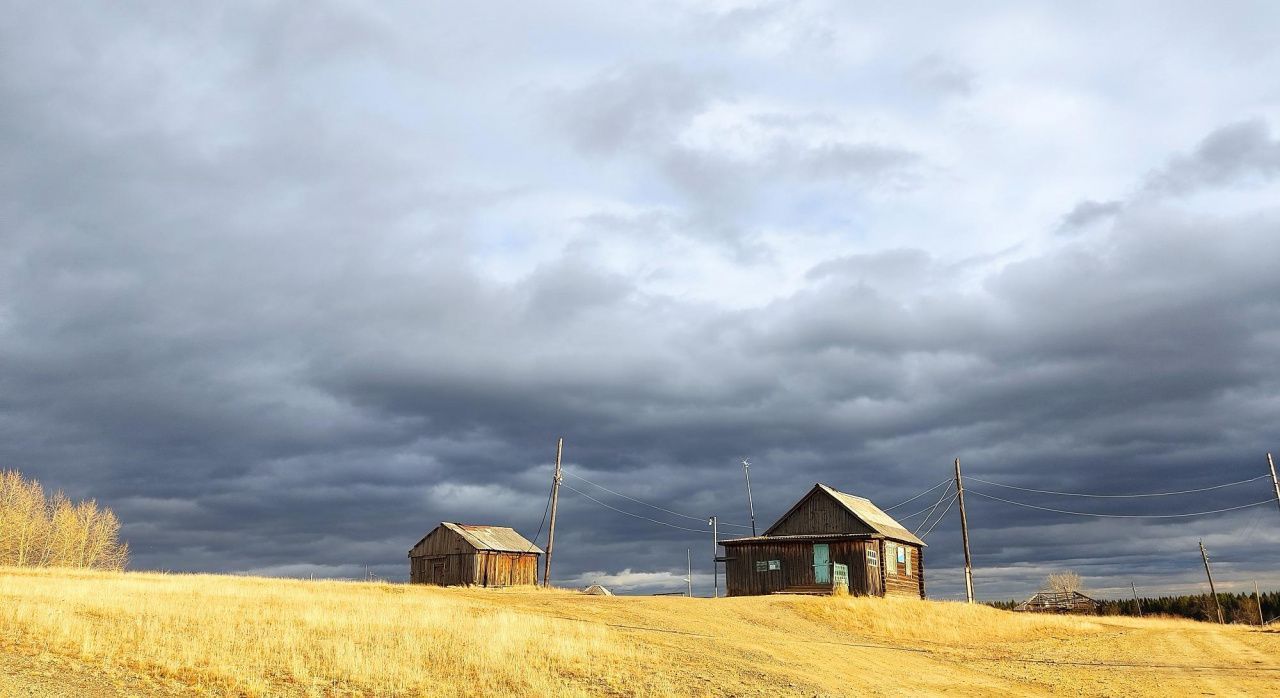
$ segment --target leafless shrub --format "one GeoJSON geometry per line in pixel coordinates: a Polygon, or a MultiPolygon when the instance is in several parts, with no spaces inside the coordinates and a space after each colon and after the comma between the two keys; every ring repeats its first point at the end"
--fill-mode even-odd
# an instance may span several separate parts
{"type": "Polygon", "coordinates": [[[48,497],[37,481],[27,480],[17,471],[0,471],[0,565],[27,567],[71,567],[116,570],[123,569],[128,563],[128,545],[119,541],[120,523],[111,509],[101,508],[91,499],[74,504],[59,491],[48,497]]]}
{"type": "Polygon", "coordinates": [[[1046,577],[1043,584],[1044,591],[1060,594],[1069,594],[1079,591],[1082,587],[1081,577],[1076,573],[1072,571],[1064,571],[1050,574],[1046,577]]]}

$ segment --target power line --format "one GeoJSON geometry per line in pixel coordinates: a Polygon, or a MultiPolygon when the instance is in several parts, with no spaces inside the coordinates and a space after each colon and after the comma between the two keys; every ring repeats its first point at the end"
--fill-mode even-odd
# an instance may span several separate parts
{"type": "MultiPolygon", "coordinates": [[[[936,509],[946,497],[950,491],[950,487],[947,487],[934,504],[923,509],[908,515],[898,517],[897,521],[905,521],[927,511],[937,510],[936,509]]],[[[925,521],[927,521],[929,517],[927,515],[925,521]]]]}
{"type": "MultiPolygon", "coordinates": [[[[566,470],[564,472],[569,475],[588,484],[614,495],[645,506],[676,516],[683,518],[701,522],[706,520],[706,516],[694,516],[675,511],[646,502],[610,489],[604,486],[600,485],[570,471],[566,470]]],[[[721,522],[720,525],[731,526],[746,529],[751,529],[749,525],[721,522]]]]}
{"type": "Polygon", "coordinates": [[[685,527],[679,526],[655,519],[632,513],[612,506],[580,491],[568,485],[562,483],[561,486],[611,510],[630,516],[680,530],[703,534],[708,531],[699,529],[692,529],[685,527]]]}
{"type": "Polygon", "coordinates": [[[547,515],[550,508],[554,484],[552,490],[548,495],[546,505],[544,508],[544,513],[537,532],[525,552],[528,553],[535,546],[538,539],[546,522],[547,515]]]}
{"type": "Polygon", "coordinates": [[[924,520],[918,524],[913,533],[918,532],[922,529],[931,517],[933,513],[951,491],[951,487],[949,486],[945,488],[943,493],[930,509],[924,520]]]}
{"type": "Polygon", "coordinates": [[[1201,488],[1167,492],[1132,494],[1097,494],[1053,491],[1022,487],[995,482],[968,475],[968,479],[986,484],[1005,488],[1052,495],[1100,498],[1133,498],[1169,496],[1208,491],[1243,484],[1270,477],[1268,473],[1250,479],[1201,488]]]}
{"type": "Polygon", "coordinates": [[[1106,518],[1181,518],[1213,514],[1243,509],[1260,505],[1275,503],[1273,498],[1243,505],[1207,511],[1177,514],[1108,514],[1072,511],[1034,505],[1005,499],[974,490],[968,490],[975,494],[990,499],[1022,507],[1065,514],[1106,518]]]}
{"type": "Polygon", "coordinates": [[[904,501],[881,510],[886,512],[911,502],[935,490],[945,484],[951,482],[951,478],[947,478],[932,487],[904,501]]]}
{"type": "Polygon", "coordinates": [[[953,496],[942,513],[926,531],[919,536],[922,538],[927,537],[945,517],[954,503],[958,500],[958,495],[953,496]]]}

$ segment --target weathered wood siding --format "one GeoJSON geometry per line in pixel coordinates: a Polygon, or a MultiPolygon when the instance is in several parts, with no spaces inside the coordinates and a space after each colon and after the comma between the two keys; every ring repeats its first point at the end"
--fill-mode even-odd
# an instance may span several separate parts
{"type": "Polygon", "coordinates": [[[410,582],[448,586],[461,585],[504,586],[536,584],[539,554],[478,551],[461,536],[446,527],[442,526],[434,530],[410,551],[410,582]]]}
{"type": "Polygon", "coordinates": [[[880,555],[882,561],[885,596],[900,596],[916,598],[924,598],[923,559],[920,546],[889,540],[879,541],[880,555]],[[905,548],[910,562],[898,563],[896,551],[898,547],[905,548]],[[891,575],[890,568],[895,572],[891,575]]]}
{"type": "Polygon", "coordinates": [[[818,491],[814,491],[774,525],[765,535],[819,534],[827,533],[875,533],[875,531],[830,497],[818,491]]]}
{"type": "Polygon", "coordinates": [[[538,555],[489,551],[491,552],[480,552],[477,556],[476,570],[478,577],[475,583],[482,586],[507,586],[536,584],[538,555]]]}
{"type": "MultiPolygon", "coordinates": [[[[728,596],[763,595],[794,587],[812,586],[816,583],[813,564],[813,541],[759,541],[726,546],[725,556],[732,559],[725,563],[727,592],[728,596]],[[755,563],[764,561],[766,568],[769,560],[778,560],[781,569],[758,571],[755,563]]],[[[824,542],[829,548],[831,562],[848,565],[851,595],[881,595],[880,570],[867,564],[866,552],[869,545],[874,547],[880,541],[872,540],[836,540],[824,542]]]]}

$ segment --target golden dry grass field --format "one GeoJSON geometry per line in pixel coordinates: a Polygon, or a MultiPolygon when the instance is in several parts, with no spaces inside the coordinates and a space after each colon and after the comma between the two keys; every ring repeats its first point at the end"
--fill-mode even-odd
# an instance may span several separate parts
{"type": "Polygon", "coordinates": [[[1190,695],[1276,695],[1280,686],[1280,632],[1182,621],[1032,616],[946,602],[845,598],[762,597],[712,600],[675,597],[593,597],[566,591],[447,589],[392,584],[263,579],[245,577],[0,568],[0,695],[378,695],[478,696],[671,695],[741,696],[1066,695],[1149,696],[1190,695]]]}

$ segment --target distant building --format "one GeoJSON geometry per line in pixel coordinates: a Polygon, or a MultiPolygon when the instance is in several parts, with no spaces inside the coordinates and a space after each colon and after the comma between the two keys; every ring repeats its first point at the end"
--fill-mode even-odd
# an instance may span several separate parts
{"type": "Polygon", "coordinates": [[[840,585],[854,595],[924,597],[925,589],[922,552],[926,544],[867,499],[835,490],[823,484],[817,484],[761,536],[723,540],[728,596],[758,595],[778,593],[830,594],[840,585]]]}
{"type": "Polygon", "coordinates": [[[442,586],[469,585],[492,587],[537,584],[538,559],[543,551],[509,527],[471,525],[443,522],[418,542],[409,552],[411,583],[433,584],[442,586]]]}
{"type": "Polygon", "coordinates": [[[1041,591],[1017,606],[1012,610],[1022,612],[1069,613],[1091,614],[1096,613],[1099,606],[1099,602],[1077,591],[1065,592],[1057,592],[1041,591]]]}

